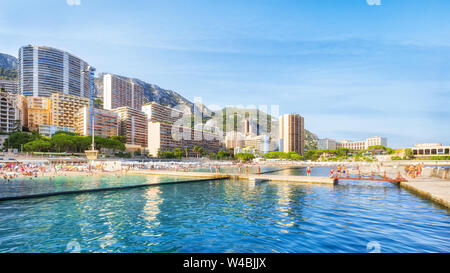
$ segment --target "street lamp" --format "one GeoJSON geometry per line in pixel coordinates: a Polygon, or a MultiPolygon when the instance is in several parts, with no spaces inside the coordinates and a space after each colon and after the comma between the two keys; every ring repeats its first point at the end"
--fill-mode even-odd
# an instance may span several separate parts
{"type": "Polygon", "coordinates": [[[92,149],[84,151],[87,157],[91,162],[91,166],[93,162],[93,160],[97,159],[98,155],[98,150],[95,150],[94,131],[95,113],[94,104],[94,100],[97,94],[97,89],[96,89],[94,80],[95,68],[88,66],[87,70],[83,70],[82,73],[89,73],[90,81],[90,105],[89,118],[91,121],[91,133],[92,139],[91,148],[92,149]]]}

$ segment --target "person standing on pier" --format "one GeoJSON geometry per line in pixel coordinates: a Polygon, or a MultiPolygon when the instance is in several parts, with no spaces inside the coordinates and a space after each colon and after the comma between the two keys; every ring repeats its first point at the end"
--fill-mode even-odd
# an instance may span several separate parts
{"type": "Polygon", "coordinates": [[[311,174],[311,167],[309,166],[307,166],[307,171],[306,169],[307,175],[308,176],[312,175],[311,174]]]}

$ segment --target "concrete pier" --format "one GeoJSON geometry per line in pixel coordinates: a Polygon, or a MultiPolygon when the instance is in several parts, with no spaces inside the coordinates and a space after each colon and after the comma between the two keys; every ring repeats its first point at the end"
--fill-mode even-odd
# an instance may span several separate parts
{"type": "Polygon", "coordinates": [[[178,171],[156,170],[131,170],[126,173],[128,174],[132,174],[151,175],[172,176],[194,177],[201,178],[230,178],[229,174],[218,173],[200,172],[186,172],[178,171]]]}
{"type": "Polygon", "coordinates": [[[264,180],[276,182],[293,182],[306,183],[325,184],[329,184],[333,185],[334,183],[334,179],[332,178],[327,177],[305,176],[298,176],[276,175],[267,175],[263,174],[259,175],[255,174],[256,175],[242,175],[238,176],[239,179],[252,180],[264,180]]]}
{"type": "Polygon", "coordinates": [[[253,174],[243,175],[220,173],[196,172],[183,172],[159,170],[140,170],[136,171],[129,171],[128,174],[158,175],[177,176],[190,177],[213,178],[221,178],[238,179],[256,181],[264,181],[293,182],[325,184],[334,184],[334,179],[327,177],[305,176],[293,176],[281,175],[259,174],[253,174]]]}
{"type": "Polygon", "coordinates": [[[436,178],[421,178],[417,179],[413,179],[408,182],[404,182],[400,183],[400,186],[437,203],[450,209],[450,181],[436,178]]]}

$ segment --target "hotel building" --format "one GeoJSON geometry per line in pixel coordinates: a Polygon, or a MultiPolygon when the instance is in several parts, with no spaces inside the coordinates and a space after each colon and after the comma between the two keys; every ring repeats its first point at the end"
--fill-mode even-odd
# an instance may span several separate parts
{"type": "Polygon", "coordinates": [[[51,119],[50,124],[57,126],[75,128],[75,116],[82,107],[89,106],[89,99],[87,98],[61,93],[53,93],[51,96],[51,119]]]}
{"type": "Polygon", "coordinates": [[[336,148],[345,148],[353,150],[366,150],[370,148],[368,147],[380,145],[387,147],[387,138],[376,136],[373,137],[367,138],[366,140],[358,141],[343,140],[336,143],[336,148]]]}
{"type": "Polygon", "coordinates": [[[204,151],[209,153],[213,152],[215,153],[224,148],[221,143],[219,135],[203,131],[184,127],[174,126],[170,124],[159,122],[148,122],[148,149],[150,154],[154,156],[158,156],[158,151],[172,151],[176,148],[180,148],[184,152],[187,147],[189,157],[197,155],[191,150],[196,146],[202,147],[204,151]]]}
{"type": "Polygon", "coordinates": [[[49,98],[37,97],[25,97],[26,103],[27,121],[25,126],[31,131],[39,131],[39,125],[44,124],[50,124],[51,120],[51,101],[49,98]]]}
{"type": "Polygon", "coordinates": [[[126,137],[127,144],[132,145],[139,145],[142,147],[147,147],[148,143],[147,144],[148,126],[147,116],[144,112],[132,108],[127,106],[115,108],[110,111],[117,113],[119,120],[119,135],[126,137]]]}
{"type": "Polygon", "coordinates": [[[412,149],[414,156],[419,157],[441,156],[450,156],[450,146],[443,146],[442,144],[438,143],[427,143],[423,144],[418,144],[413,148],[412,149]]]}
{"type": "Polygon", "coordinates": [[[89,97],[90,93],[90,77],[89,73],[82,73],[88,69],[88,63],[77,57],[71,54],[61,50],[44,46],[36,46],[28,45],[19,49],[18,67],[19,71],[19,94],[26,96],[43,97],[50,97],[53,93],[60,92],[67,95],[71,95],[83,97],[89,97]]]}
{"type": "Polygon", "coordinates": [[[160,122],[172,124],[176,122],[178,120],[183,117],[183,112],[179,110],[164,106],[155,102],[151,102],[142,106],[142,111],[147,114],[148,120],[148,121],[155,122],[160,122]]]}
{"type": "Polygon", "coordinates": [[[304,142],[305,138],[304,125],[304,118],[297,114],[287,114],[280,117],[279,124],[279,139],[280,137],[279,145],[279,150],[286,153],[291,152],[295,152],[301,155],[304,155],[304,142]]]}
{"type": "MultiPolygon", "coordinates": [[[[113,112],[109,110],[101,109],[94,109],[94,132],[95,136],[106,137],[115,136],[119,135],[119,125],[118,114],[113,112]]],[[[92,135],[91,119],[89,118],[90,110],[88,106],[84,106],[84,107],[80,109],[76,115],[76,122],[75,131],[81,135],[88,136],[92,135]]]]}
{"type": "Polygon", "coordinates": [[[0,91],[5,90],[3,91],[12,94],[18,94],[18,83],[17,81],[9,80],[0,80],[0,91]]]}
{"type": "Polygon", "coordinates": [[[3,133],[8,133],[22,130],[21,121],[21,110],[18,106],[20,98],[20,96],[4,92],[0,92],[0,131],[3,133]]]}
{"type": "Polygon", "coordinates": [[[137,110],[141,110],[143,101],[143,88],[142,86],[131,81],[125,80],[118,76],[111,74],[105,74],[103,77],[103,108],[110,110],[116,108],[122,107],[126,106],[137,110]]]}

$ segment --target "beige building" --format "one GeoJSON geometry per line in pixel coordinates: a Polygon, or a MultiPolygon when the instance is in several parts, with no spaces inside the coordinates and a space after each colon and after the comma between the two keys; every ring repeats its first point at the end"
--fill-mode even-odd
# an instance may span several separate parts
{"type": "Polygon", "coordinates": [[[51,98],[51,119],[50,124],[57,126],[75,128],[76,123],[75,118],[76,113],[82,108],[89,105],[89,100],[88,98],[72,95],[61,93],[52,93],[51,98]]]}
{"type": "Polygon", "coordinates": [[[20,98],[18,95],[4,92],[0,92],[0,132],[4,133],[8,133],[17,131],[21,131],[21,110],[18,106],[20,98]]]}
{"type": "Polygon", "coordinates": [[[229,132],[227,132],[225,138],[225,144],[227,149],[243,148],[245,144],[245,137],[242,132],[231,131],[229,132]]]}
{"type": "Polygon", "coordinates": [[[304,125],[304,118],[297,114],[287,114],[280,117],[279,124],[279,137],[280,141],[279,146],[280,151],[285,152],[295,152],[301,155],[304,155],[304,142],[305,138],[304,125]]]}
{"type": "MultiPolygon", "coordinates": [[[[94,135],[107,138],[108,137],[115,136],[119,135],[119,123],[118,114],[109,110],[103,109],[94,109],[94,135]]],[[[75,131],[81,135],[88,136],[92,135],[92,127],[90,117],[89,119],[90,110],[88,106],[85,106],[78,111],[76,115],[76,122],[75,131]]]]}
{"type": "Polygon", "coordinates": [[[158,156],[158,151],[172,151],[176,148],[180,148],[184,152],[187,147],[189,157],[197,155],[191,150],[196,146],[202,147],[208,153],[214,152],[215,153],[220,150],[224,149],[222,144],[218,135],[208,132],[181,127],[175,127],[170,124],[159,122],[148,122],[148,149],[150,154],[154,156],[158,156]]]}
{"type": "Polygon", "coordinates": [[[374,136],[361,141],[357,141],[343,140],[336,143],[336,148],[345,148],[355,150],[366,150],[370,148],[368,147],[380,145],[387,147],[387,138],[376,136],[374,136]]]}
{"type": "Polygon", "coordinates": [[[131,81],[126,80],[116,75],[110,74],[105,74],[103,77],[103,102],[104,108],[110,110],[112,109],[126,106],[137,110],[141,110],[143,101],[143,88],[142,86],[131,81]]]}
{"type": "Polygon", "coordinates": [[[412,149],[414,156],[420,157],[441,156],[450,156],[450,146],[444,146],[440,143],[426,143],[424,144],[418,144],[413,148],[412,149]]]}
{"type": "Polygon", "coordinates": [[[27,128],[31,131],[39,131],[39,125],[44,124],[49,125],[51,121],[51,101],[49,98],[41,97],[26,97],[26,104],[27,120],[26,124],[27,128]]]}
{"type": "Polygon", "coordinates": [[[164,106],[155,102],[151,102],[142,106],[142,111],[147,114],[148,120],[148,121],[157,122],[161,122],[171,124],[175,123],[178,120],[183,117],[183,112],[166,106],[164,106]]]}
{"type": "Polygon", "coordinates": [[[117,113],[119,120],[119,135],[126,137],[127,144],[134,145],[139,145],[146,148],[148,144],[147,140],[148,132],[148,126],[147,115],[143,112],[126,106],[117,108],[111,110],[112,112],[117,113]]]}
{"type": "Polygon", "coordinates": [[[249,135],[245,137],[245,143],[244,147],[252,149],[256,154],[263,155],[271,150],[268,148],[270,147],[269,138],[267,135],[260,135],[256,136],[252,135],[249,135]]]}

